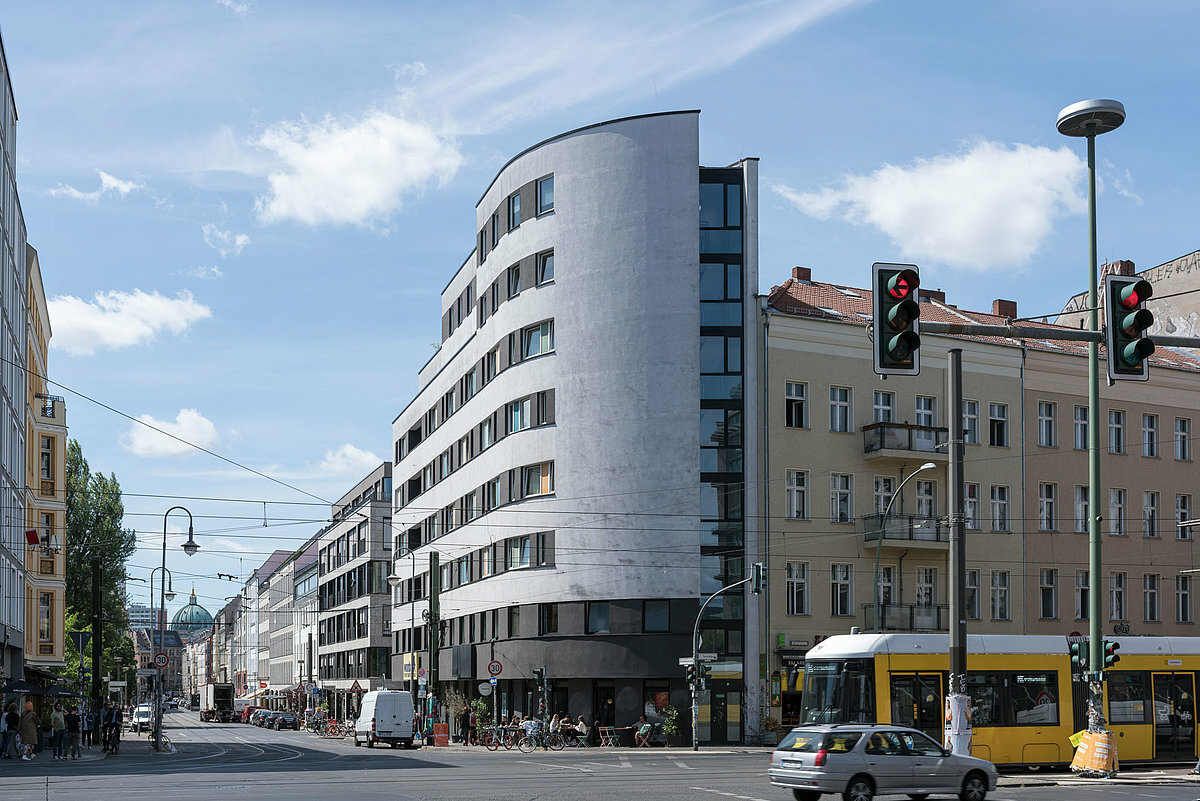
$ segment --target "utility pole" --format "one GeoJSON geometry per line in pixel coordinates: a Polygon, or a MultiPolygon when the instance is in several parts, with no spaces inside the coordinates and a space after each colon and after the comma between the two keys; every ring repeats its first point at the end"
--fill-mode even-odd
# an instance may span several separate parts
{"type": "Polygon", "coordinates": [[[431,551],[430,558],[428,615],[428,647],[429,665],[427,673],[427,685],[428,689],[427,706],[427,712],[431,717],[434,712],[434,695],[438,680],[438,656],[440,644],[440,631],[439,608],[440,578],[439,555],[436,551],[431,551]]]}
{"type": "Polygon", "coordinates": [[[92,630],[92,694],[95,713],[103,707],[101,685],[102,679],[101,672],[102,666],[103,634],[102,630],[103,620],[101,576],[101,561],[99,557],[94,557],[91,561],[92,573],[93,607],[92,630]]]}
{"type": "Polygon", "coordinates": [[[948,351],[948,386],[950,431],[949,454],[949,509],[950,537],[949,550],[950,576],[950,625],[948,711],[944,745],[959,755],[970,756],[971,724],[968,718],[966,624],[965,594],[966,582],[964,483],[964,456],[962,360],[962,349],[954,348],[948,351]]]}

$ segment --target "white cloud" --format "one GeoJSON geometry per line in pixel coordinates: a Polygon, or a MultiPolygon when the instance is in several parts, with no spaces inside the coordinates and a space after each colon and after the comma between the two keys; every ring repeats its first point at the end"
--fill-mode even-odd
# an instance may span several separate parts
{"type": "Polygon", "coordinates": [[[380,465],[383,460],[371,453],[360,449],[348,443],[343,445],[335,451],[328,451],[317,469],[322,473],[345,474],[343,473],[365,474],[380,465]]]}
{"type": "Polygon", "coordinates": [[[240,554],[247,554],[256,552],[253,546],[227,538],[217,537],[212,539],[212,543],[215,548],[240,554]]]}
{"type": "Polygon", "coordinates": [[[205,244],[217,251],[223,259],[231,255],[238,255],[250,241],[247,234],[235,234],[231,231],[222,231],[217,225],[210,223],[201,225],[205,244]]]}
{"type": "Polygon", "coordinates": [[[814,192],[800,192],[779,184],[771,188],[805,214],[823,220],[838,217],[853,224],[870,226],[887,235],[907,259],[941,264],[975,272],[1025,265],[1050,233],[1056,218],[1086,211],[1086,200],[1079,191],[1086,167],[1077,155],[1066,147],[1055,149],[1018,144],[1011,146],[980,140],[961,153],[917,160],[909,167],[886,165],[868,175],[844,175],[840,187],[826,187],[814,192]]]}
{"type": "Polygon", "coordinates": [[[210,309],[194,300],[190,292],[182,291],[174,298],[136,290],[131,292],[115,291],[96,293],[91,301],[71,296],[56,296],[47,303],[54,333],[50,346],[73,355],[90,355],[103,348],[117,349],[151,342],[161,333],[182,334],[195,322],[211,317],[210,309]]]}
{"type": "Polygon", "coordinates": [[[402,194],[418,190],[435,180],[444,182],[455,174],[463,158],[454,146],[428,126],[373,109],[359,120],[339,121],[329,117],[320,122],[281,122],[265,130],[257,140],[257,146],[274,154],[283,166],[269,174],[270,193],[255,203],[261,220],[268,222],[292,220],[311,225],[327,223],[365,225],[388,217],[400,207],[402,194]]]}
{"type": "Polygon", "coordinates": [[[146,190],[146,185],[137,182],[119,179],[101,170],[96,170],[101,180],[100,188],[86,193],[69,185],[59,183],[58,187],[48,190],[49,195],[67,197],[91,204],[95,204],[102,195],[114,193],[123,198],[135,190],[146,190]]]}
{"type": "Polygon", "coordinates": [[[245,16],[251,9],[251,2],[239,2],[236,0],[216,0],[217,5],[225,7],[234,13],[239,16],[245,16]]]}
{"type": "Polygon", "coordinates": [[[224,277],[224,273],[216,266],[195,266],[181,272],[181,274],[190,277],[207,280],[218,280],[224,277]]]}
{"type": "Polygon", "coordinates": [[[174,422],[158,420],[146,413],[138,417],[139,421],[132,424],[123,443],[125,448],[136,455],[144,457],[176,456],[191,452],[191,445],[208,448],[217,443],[218,437],[215,425],[195,409],[181,409],[174,422]]]}

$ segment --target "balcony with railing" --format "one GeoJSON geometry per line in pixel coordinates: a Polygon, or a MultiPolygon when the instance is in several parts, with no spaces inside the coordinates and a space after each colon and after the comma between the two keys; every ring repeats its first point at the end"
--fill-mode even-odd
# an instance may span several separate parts
{"type": "Polygon", "coordinates": [[[881,534],[883,539],[882,547],[911,547],[941,549],[948,547],[949,530],[938,517],[893,514],[889,516],[884,527],[882,514],[872,514],[860,518],[865,543],[878,548],[881,534]]]}
{"type": "Polygon", "coordinates": [[[862,427],[865,458],[870,461],[885,459],[912,460],[915,454],[921,454],[921,458],[926,461],[943,462],[947,460],[948,428],[912,425],[905,423],[878,422],[862,427]]]}
{"type": "MultiPolygon", "coordinates": [[[[948,631],[949,617],[949,605],[882,604],[878,606],[880,615],[877,626],[883,631],[906,631],[910,632],[933,631],[948,631]]],[[[876,613],[877,605],[873,603],[863,604],[863,624],[864,630],[874,631],[877,624],[876,613]]]]}
{"type": "Polygon", "coordinates": [[[61,425],[65,425],[65,398],[61,396],[44,394],[35,394],[36,405],[34,411],[36,415],[44,421],[61,425]]]}

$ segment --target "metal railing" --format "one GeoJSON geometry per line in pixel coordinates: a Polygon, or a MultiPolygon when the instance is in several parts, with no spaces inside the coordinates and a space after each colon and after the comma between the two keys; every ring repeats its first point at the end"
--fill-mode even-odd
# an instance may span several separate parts
{"type": "Polygon", "coordinates": [[[881,450],[900,450],[927,453],[945,453],[944,449],[948,440],[948,427],[931,427],[885,422],[880,422],[865,426],[861,429],[864,437],[864,453],[870,453],[881,450]]]}
{"type": "MultiPolygon", "coordinates": [[[[885,631],[949,631],[949,605],[883,604],[880,607],[880,628],[885,631]]],[[[866,630],[874,630],[876,623],[876,603],[863,604],[863,623],[866,630]]]]}
{"type": "Polygon", "coordinates": [[[865,515],[860,518],[865,542],[877,542],[882,531],[883,540],[941,542],[948,542],[949,530],[938,517],[907,515],[891,515],[884,526],[881,514],[865,515]]]}

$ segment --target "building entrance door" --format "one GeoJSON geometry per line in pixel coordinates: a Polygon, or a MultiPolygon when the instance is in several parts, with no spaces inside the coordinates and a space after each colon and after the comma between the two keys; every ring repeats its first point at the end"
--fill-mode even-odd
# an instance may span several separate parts
{"type": "Polygon", "coordinates": [[[593,712],[596,722],[601,726],[615,726],[615,691],[613,687],[597,686],[594,691],[593,712]]]}

